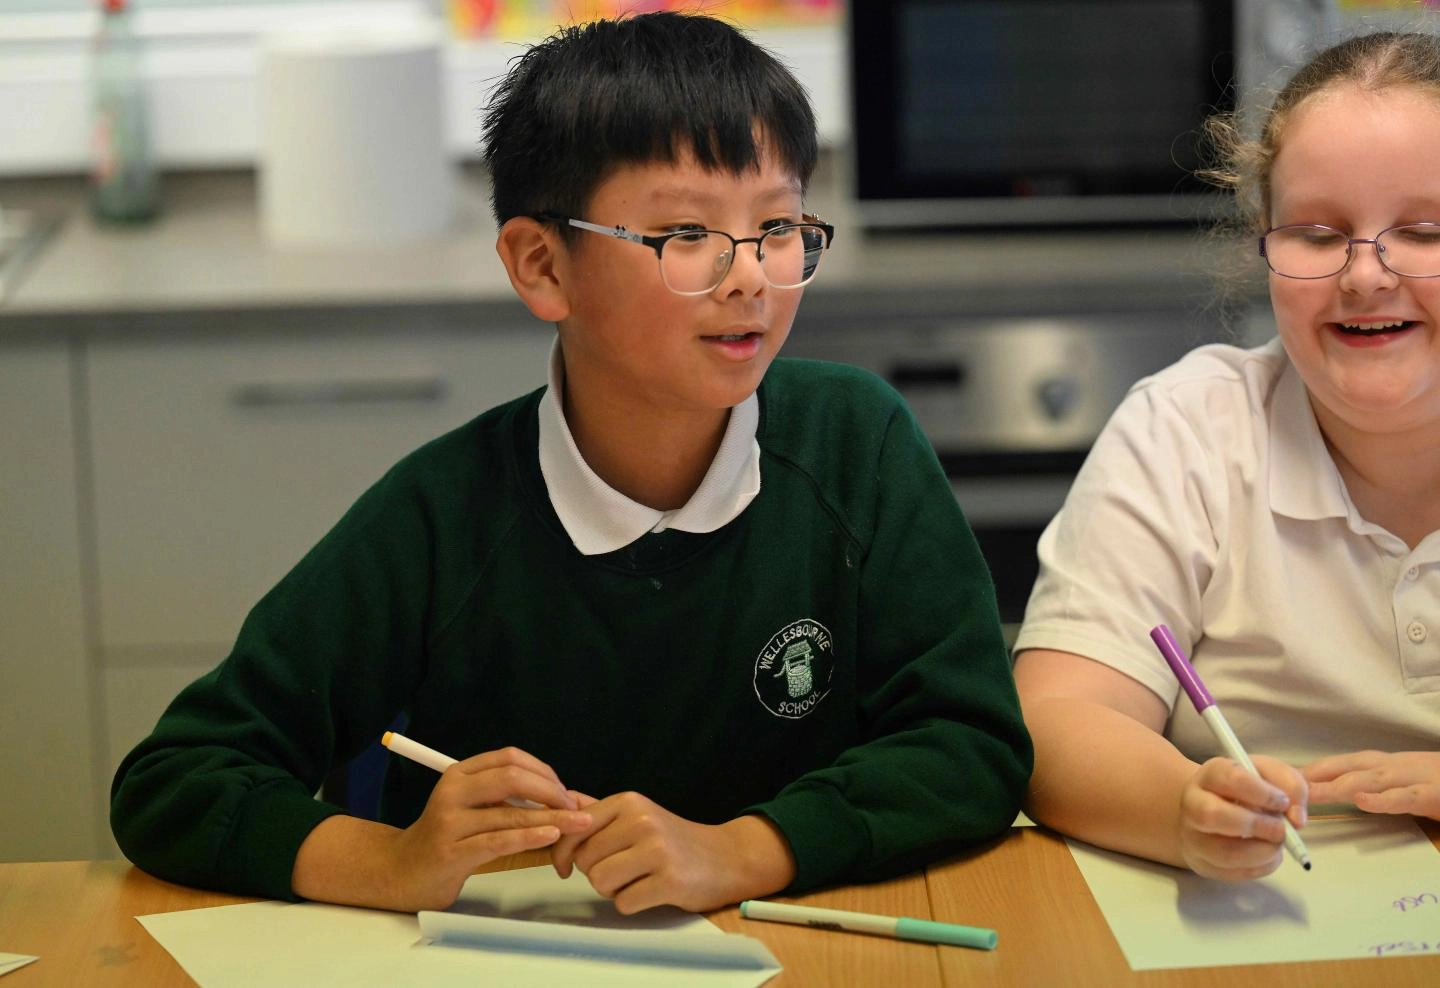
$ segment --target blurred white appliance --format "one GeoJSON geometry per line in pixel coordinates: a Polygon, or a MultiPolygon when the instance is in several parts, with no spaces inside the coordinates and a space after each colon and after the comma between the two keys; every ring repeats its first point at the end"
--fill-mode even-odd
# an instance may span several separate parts
{"type": "Polygon", "coordinates": [[[444,234],[452,221],[455,175],[446,143],[441,31],[437,23],[419,21],[380,28],[312,29],[268,37],[263,49],[260,76],[258,163],[261,223],[269,242],[283,247],[373,247],[407,243],[444,234]]]}

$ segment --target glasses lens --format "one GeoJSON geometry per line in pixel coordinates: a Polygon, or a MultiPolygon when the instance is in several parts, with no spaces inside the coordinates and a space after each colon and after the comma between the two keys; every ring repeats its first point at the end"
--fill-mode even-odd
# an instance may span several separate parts
{"type": "Polygon", "coordinates": [[[730,266],[733,243],[727,236],[703,230],[679,235],[666,240],[660,254],[660,266],[663,279],[672,291],[683,294],[703,294],[712,290],[722,281],[730,266]]]}
{"type": "Polygon", "coordinates": [[[1289,226],[1270,231],[1264,238],[1265,255],[1270,268],[1278,274],[1293,278],[1320,278],[1335,274],[1345,266],[1348,255],[1348,238],[1339,231],[1320,226],[1289,226]]]}
{"type": "Polygon", "coordinates": [[[1393,228],[1382,233],[1377,239],[1385,265],[1396,274],[1413,277],[1440,277],[1440,224],[1418,224],[1393,228]]]}
{"type": "Polygon", "coordinates": [[[810,225],[788,225],[771,230],[763,235],[760,247],[762,255],[762,268],[771,286],[782,288],[798,287],[807,283],[814,277],[826,246],[825,231],[821,227],[810,225]]]}
{"type": "MultiPolygon", "coordinates": [[[[705,294],[713,290],[723,281],[731,266],[735,243],[722,233],[700,230],[666,239],[660,255],[660,268],[665,283],[674,292],[689,295],[705,294]]],[[[806,284],[814,277],[827,243],[824,228],[814,225],[803,224],[778,227],[764,233],[757,247],[762,270],[769,284],[779,288],[793,288],[806,284]]]]}

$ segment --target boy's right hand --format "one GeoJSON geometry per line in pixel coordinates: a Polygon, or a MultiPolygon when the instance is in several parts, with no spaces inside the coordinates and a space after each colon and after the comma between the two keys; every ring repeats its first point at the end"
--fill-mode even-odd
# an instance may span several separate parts
{"type": "Polygon", "coordinates": [[[1257,778],[1240,765],[1223,756],[1210,759],[1193,774],[1180,793],[1179,848],[1184,863],[1199,875],[1229,881],[1245,881],[1271,874],[1283,861],[1284,814],[1297,829],[1306,823],[1307,785],[1299,770],[1266,755],[1252,758],[1263,778],[1257,778]]]}
{"type": "Polygon", "coordinates": [[[454,764],[443,773],[430,796],[422,815],[409,827],[399,832],[392,845],[391,873],[396,884],[393,908],[408,911],[446,908],[455,901],[466,879],[481,865],[504,855],[550,846],[564,834],[580,833],[592,825],[591,814],[578,810],[574,797],[566,791],[553,769],[525,751],[511,747],[477,755],[454,764]],[[517,808],[504,802],[512,797],[542,804],[540,809],[517,808]]]}

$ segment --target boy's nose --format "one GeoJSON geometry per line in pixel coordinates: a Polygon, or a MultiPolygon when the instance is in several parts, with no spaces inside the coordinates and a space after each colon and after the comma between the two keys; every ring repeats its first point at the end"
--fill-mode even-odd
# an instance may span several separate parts
{"type": "Polygon", "coordinates": [[[723,292],[738,291],[748,295],[756,294],[767,287],[768,282],[762,266],[758,244],[739,244],[734,250],[730,267],[719,287],[723,292]]]}

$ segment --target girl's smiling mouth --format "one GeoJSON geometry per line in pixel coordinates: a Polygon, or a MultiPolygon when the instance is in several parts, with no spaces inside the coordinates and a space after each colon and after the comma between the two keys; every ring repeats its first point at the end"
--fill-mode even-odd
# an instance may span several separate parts
{"type": "Polygon", "coordinates": [[[1399,334],[1415,327],[1419,323],[1409,320],[1388,319],[1386,320],[1365,320],[1350,322],[1338,322],[1330,324],[1339,332],[1347,336],[1360,337],[1375,337],[1399,334]]]}

